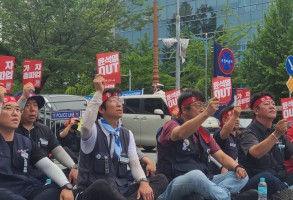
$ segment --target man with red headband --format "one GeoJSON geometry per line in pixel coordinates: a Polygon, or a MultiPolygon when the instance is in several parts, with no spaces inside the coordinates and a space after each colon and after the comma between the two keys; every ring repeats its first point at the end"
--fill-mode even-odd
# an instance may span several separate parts
{"type": "Polygon", "coordinates": [[[78,200],[125,200],[123,199],[132,200],[140,199],[147,200],[154,200],[166,188],[167,182],[166,177],[162,175],[151,176],[148,180],[140,164],[133,135],[131,131],[121,126],[121,119],[123,112],[123,99],[119,98],[120,89],[114,88],[104,89],[104,77],[97,75],[93,81],[96,91],[85,112],[81,129],[81,148],[79,160],[79,168],[78,181],[76,195],[78,200]],[[127,177],[128,175],[128,166],[130,169],[133,177],[137,182],[129,186],[127,177]],[[98,114],[98,120],[96,120],[98,114]]]}
{"type": "Polygon", "coordinates": [[[284,164],[285,160],[293,158],[293,145],[284,134],[287,129],[287,122],[285,119],[281,120],[274,126],[273,122],[277,115],[276,107],[272,95],[268,92],[261,92],[255,94],[251,99],[250,106],[254,113],[254,121],[240,134],[239,163],[243,165],[247,171],[250,177],[250,179],[244,189],[256,188],[261,177],[265,178],[268,188],[268,195],[269,197],[273,196],[274,199],[290,199],[286,197],[292,198],[293,194],[292,190],[286,189],[293,184],[293,174],[287,174],[284,164]]]}
{"type": "Polygon", "coordinates": [[[157,146],[158,160],[157,171],[166,175],[171,181],[164,193],[157,199],[168,200],[205,199],[220,199],[225,200],[234,199],[257,200],[257,191],[253,190],[245,193],[238,193],[248,181],[248,177],[245,169],[241,166],[233,159],[224,153],[219,147],[207,129],[203,128],[201,125],[208,117],[213,115],[218,110],[219,104],[219,99],[215,97],[210,100],[206,109],[205,106],[205,98],[201,92],[193,89],[185,89],[180,95],[178,99],[178,106],[180,115],[178,119],[169,121],[164,124],[161,135],[158,138],[157,146]],[[221,164],[230,171],[219,175],[213,176],[208,167],[209,155],[211,155],[221,164]]]}
{"type": "MultiPolygon", "coordinates": [[[[239,106],[228,106],[221,110],[219,119],[220,121],[220,127],[222,128],[214,132],[214,138],[217,143],[220,147],[222,151],[235,160],[237,160],[238,154],[238,136],[240,124],[239,122],[239,118],[241,111],[241,107],[239,106]]],[[[214,174],[223,173],[228,171],[229,170],[224,167],[218,168],[218,166],[216,166],[214,172],[214,174]]]]}
{"type": "Polygon", "coordinates": [[[6,91],[2,84],[0,84],[0,194],[0,199],[11,200],[74,200],[72,190],[67,189],[66,187],[69,182],[59,167],[49,160],[40,148],[31,140],[15,132],[15,129],[19,126],[22,110],[13,96],[3,96],[6,91]],[[45,187],[44,184],[30,175],[31,170],[33,166],[35,166],[53,180],[60,187],[45,187]]]}

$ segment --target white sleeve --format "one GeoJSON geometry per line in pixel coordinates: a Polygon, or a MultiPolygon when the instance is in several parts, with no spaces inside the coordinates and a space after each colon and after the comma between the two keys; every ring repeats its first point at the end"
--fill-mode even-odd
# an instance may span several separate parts
{"type": "Polygon", "coordinates": [[[60,145],[56,147],[51,151],[51,152],[56,158],[58,162],[59,162],[64,166],[70,168],[75,164],[71,157],[68,154],[60,145]]]}
{"type": "Polygon", "coordinates": [[[81,126],[81,138],[85,141],[89,139],[91,137],[92,133],[92,128],[97,118],[98,110],[100,106],[102,103],[102,94],[98,93],[100,92],[95,92],[92,99],[87,107],[84,115],[83,118],[81,126]]]}
{"type": "Polygon", "coordinates": [[[92,133],[90,137],[86,140],[81,139],[81,150],[84,152],[82,153],[88,154],[94,150],[92,149],[94,149],[97,137],[97,131],[96,124],[93,124],[92,129],[92,133]]]}
{"type": "Polygon", "coordinates": [[[61,187],[68,183],[70,183],[69,182],[64,174],[60,168],[55,164],[47,157],[44,157],[35,164],[35,166],[39,169],[55,182],[55,183],[61,187]]]}
{"type": "Polygon", "coordinates": [[[17,102],[19,106],[23,109],[24,109],[27,99],[23,96],[21,96],[17,102]]]}
{"type": "Polygon", "coordinates": [[[142,178],[146,178],[146,176],[140,164],[136,149],[136,146],[133,134],[130,130],[129,133],[130,138],[128,150],[129,164],[131,172],[134,178],[137,182],[142,178]]]}

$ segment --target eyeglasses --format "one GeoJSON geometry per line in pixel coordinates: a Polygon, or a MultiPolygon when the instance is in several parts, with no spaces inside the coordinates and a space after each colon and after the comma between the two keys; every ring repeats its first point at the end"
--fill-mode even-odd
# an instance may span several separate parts
{"type": "Polygon", "coordinates": [[[14,112],[15,111],[17,113],[22,113],[22,109],[18,107],[14,108],[16,107],[6,106],[2,108],[2,110],[10,112],[14,112]]]}
{"type": "Polygon", "coordinates": [[[191,104],[191,106],[195,107],[197,109],[201,109],[206,107],[207,106],[203,103],[197,103],[195,104],[191,104]]]}
{"type": "Polygon", "coordinates": [[[111,103],[117,103],[115,104],[119,103],[124,104],[124,99],[118,98],[110,98],[107,100],[111,103]]]}

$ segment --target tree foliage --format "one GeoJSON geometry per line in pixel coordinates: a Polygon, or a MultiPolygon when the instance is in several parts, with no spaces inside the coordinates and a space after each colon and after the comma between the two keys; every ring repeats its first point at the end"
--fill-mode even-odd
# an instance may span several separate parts
{"type": "Polygon", "coordinates": [[[1,52],[7,52],[16,57],[16,79],[21,83],[21,67],[23,59],[42,59],[44,64],[43,68],[42,85],[43,92],[63,92],[68,86],[72,86],[79,82],[81,83],[86,76],[90,77],[95,67],[95,54],[98,53],[114,51],[125,52],[129,47],[125,39],[122,39],[115,34],[115,28],[124,29],[130,27],[141,28],[147,21],[141,16],[151,16],[150,10],[143,12],[135,12],[136,7],[143,5],[144,0],[132,0],[130,1],[112,0],[28,0],[0,0],[1,38],[1,52]]]}
{"type": "Polygon", "coordinates": [[[289,0],[277,0],[271,4],[269,11],[265,16],[264,21],[264,25],[257,28],[258,33],[254,35],[253,40],[248,43],[248,47],[244,52],[244,58],[240,64],[240,75],[242,78],[243,82],[255,92],[265,90],[271,91],[275,96],[280,97],[288,96],[288,90],[286,86],[286,82],[288,79],[288,75],[285,68],[285,62],[288,55],[292,55],[293,51],[293,1],[289,0]]]}

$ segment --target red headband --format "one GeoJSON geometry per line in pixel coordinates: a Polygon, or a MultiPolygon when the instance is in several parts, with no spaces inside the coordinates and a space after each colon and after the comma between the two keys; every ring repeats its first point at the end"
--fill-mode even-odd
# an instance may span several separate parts
{"type": "Polygon", "coordinates": [[[199,101],[199,98],[195,97],[190,97],[188,98],[183,101],[181,106],[186,106],[194,102],[199,101]]]}
{"type": "Polygon", "coordinates": [[[219,125],[221,128],[223,125],[223,121],[226,117],[227,118],[234,113],[234,110],[230,110],[230,111],[224,114],[223,115],[219,125]]]}
{"type": "Polygon", "coordinates": [[[17,104],[17,102],[13,96],[5,96],[3,102],[3,104],[5,104],[9,102],[16,102],[17,104]]]}
{"type": "Polygon", "coordinates": [[[102,96],[102,102],[103,102],[107,101],[110,97],[117,96],[118,96],[118,93],[110,94],[112,93],[104,93],[102,96]]]}
{"type": "Polygon", "coordinates": [[[252,107],[253,109],[262,103],[262,102],[267,101],[272,101],[272,98],[268,96],[264,96],[255,101],[252,107]]]}

